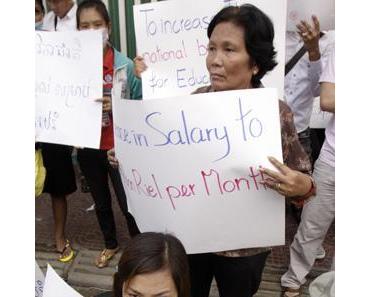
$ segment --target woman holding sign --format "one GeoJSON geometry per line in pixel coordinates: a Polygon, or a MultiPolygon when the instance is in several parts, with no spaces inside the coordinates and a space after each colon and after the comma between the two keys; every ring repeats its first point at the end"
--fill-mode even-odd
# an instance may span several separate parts
{"type": "MultiPolygon", "coordinates": [[[[274,27],[269,17],[253,5],[248,4],[238,7],[231,6],[221,10],[211,21],[207,30],[209,41],[208,52],[206,62],[210,77],[211,85],[199,89],[194,93],[200,93],[257,88],[262,88],[261,80],[267,72],[271,71],[277,64],[275,60],[276,52],[273,45],[274,33],[274,27]]],[[[251,297],[258,291],[266,259],[270,252],[270,248],[247,248],[243,249],[211,253],[194,254],[188,256],[190,268],[191,286],[191,297],[208,297],[212,280],[215,277],[221,297],[251,297]]],[[[265,168],[260,168],[265,177],[264,183],[270,188],[298,203],[315,194],[315,185],[310,175],[311,168],[310,161],[299,141],[295,127],[291,110],[283,101],[279,101],[283,158],[284,164],[272,157],[269,157],[270,162],[276,167],[276,171],[265,168]]],[[[142,59],[138,57],[135,61],[138,69],[146,69],[142,59]]],[[[117,165],[117,160],[114,156],[114,152],[110,150],[109,157],[111,164],[117,165]]]]}
{"type": "Polygon", "coordinates": [[[105,4],[99,0],[86,0],[79,4],[76,15],[78,30],[102,30],[103,54],[103,99],[99,100],[103,103],[102,125],[100,149],[78,149],[78,160],[82,171],[90,188],[95,204],[96,215],[105,241],[105,249],[100,253],[95,262],[97,268],[102,268],[107,266],[111,258],[115,255],[119,248],[116,236],[116,230],[112,208],[111,194],[109,189],[108,176],[110,177],[120,207],[126,219],[130,235],[133,236],[139,232],[134,219],[128,211],[126,197],[120,176],[119,171],[111,166],[108,162],[107,157],[107,150],[111,149],[114,145],[111,94],[114,73],[123,73],[124,79],[122,89],[122,94],[125,98],[138,99],[142,98],[141,84],[141,80],[136,78],[133,71],[133,62],[113,48],[109,42],[109,34],[111,30],[111,22],[105,4]]]}

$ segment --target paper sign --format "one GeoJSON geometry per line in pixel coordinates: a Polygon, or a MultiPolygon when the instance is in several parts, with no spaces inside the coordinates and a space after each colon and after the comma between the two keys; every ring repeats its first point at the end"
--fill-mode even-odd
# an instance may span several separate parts
{"type": "Polygon", "coordinates": [[[260,184],[264,177],[259,170],[259,165],[272,168],[266,156],[274,156],[282,161],[280,124],[277,89],[265,89],[219,92],[143,101],[123,100],[118,97],[113,101],[115,146],[130,211],[134,216],[141,231],[173,232],[183,243],[188,254],[212,252],[242,248],[280,245],[284,244],[284,219],[285,201],[280,195],[260,184]]]}
{"type": "Polygon", "coordinates": [[[214,15],[225,6],[242,4],[247,2],[255,5],[267,14],[274,23],[275,33],[274,45],[277,51],[277,61],[281,62],[263,80],[263,84],[268,87],[277,87],[279,91],[279,98],[283,98],[284,86],[285,40],[286,0],[261,0],[239,1],[211,0],[190,0],[184,1],[178,0],[160,2],[135,5],[134,10],[135,30],[138,54],[144,58],[148,68],[142,75],[143,83],[143,99],[186,95],[191,93],[199,87],[210,84],[209,76],[206,66],[206,59],[208,42],[207,31],[208,26],[214,15]]]}
{"type": "Polygon", "coordinates": [[[47,269],[44,288],[43,295],[43,297],[84,297],[81,295],[66,283],[55,271],[48,263],[47,268],[47,269]]]}
{"type": "Polygon", "coordinates": [[[102,97],[102,40],[101,33],[84,31],[78,32],[47,32],[37,31],[35,36],[36,72],[35,90],[36,100],[36,116],[35,120],[36,136],[36,141],[70,145],[84,147],[99,148],[100,141],[102,110],[102,104],[93,100],[102,97]]]}
{"type": "Polygon", "coordinates": [[[310,125],[308,125],[312,128],[326,128],[328,125],[330,118],[334,115],[331,113],[322,111],[320,107],[320,99],[321,98],[317,97],[314,99],[312,112],[310,120],[310,125]]]}
{"type": "Polygon", "coordinates": [[[35,262],[35,297],[42,297],[43,295],[43,290],[45,278],[43,273],[39,267],[36,261],[35,262]]]}
{"type": "Polygon", "coordinates": [[[296,25],[302,20],[307,21],[312,24],[312,20],[311,16],[315,14],[318,18],[320,23],[320,30],[335,30],[335,0],[288,0],[287,23],[287,31],[297,31],[296,25]]]}

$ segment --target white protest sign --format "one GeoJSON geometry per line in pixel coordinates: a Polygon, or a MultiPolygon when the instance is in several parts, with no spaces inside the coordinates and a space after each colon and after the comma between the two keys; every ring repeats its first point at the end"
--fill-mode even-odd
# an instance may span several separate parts
{"type": "Polygon", "coordinates": [[[129,208],[136,220],[141,231],[173,232],[183,243],[188,253],[213,252],[240,248],[279,245],[284,244],[284,217],[285,203],[283,197],[259,183],[264,179],[259,170],[259,166],[272,167],[266,156],[274,156],[282,161],[280,123],[277,90],[268,88],[190,95],[182,97],[141,101],[125,100],[114,98],[114,126],[116,155],[119,160],[121,176],[128,199],[129,208]]]}
{"type": "Polygon", "coordinates": [[[208,42],[207,31],[208,26],[214,15],[225,6],[232,5],[239,5],[247,2],[255,5],[267,14],[274,23],[275,33],[274,45],[277,52],[277,61],[281,62],[263,80],[263,84],[268,87],[277,87],[279,91],[279,97],[283,99],[284,87],[285,37],[286,15],[286,0],[261,0],[239,1],[211,0],[190,0],[184,1],[178,0],[143,4],[134,6],[135,31],[138,55],[143,56],[148,68],[142,75],[143,83],[143,99],[185,95],[191,93],[199,87],[210,84],[209,76],[206,66],[206,59],[208,42]]]}
{"type": "Polygon", "coordinates": [[[309,126],[312,128],[326,128],[328,124],[330,119],[333,115],[332,113],[322,111],[320,107],[320,99],[321,98],[318,97],[314,98],[313,107],[309,126]]]}
{"type": "Polygon", "coordinates": [[[297,31],[296,25],[302,20],[307,21],[312,24],[312,20],[311,16],[315,14],[318,18],[320,23],[320,30],[335,30],[335,0],[288,0],[287,23],[287,31],[297,31]]]}
{"type": "Polygon", "coordinates": [[[36,116],[35,120],[36,136],[36,141],[63,144],[84,147],[99,148],[100,143],[102,108],[102,104],[93,100],[102,97],[102,40],[101,33],[84,31],[78,32],[47,32],[37,31],[35,36],[36,72],[35,92],[36,98],[36,116]]]}
{"type": "Polygon", "coordinates": [[[84,297],[76,291],[65,282],[55,271],[48,263],[47,268],[43,293],[43,297],[84,297]]]}
{"type": "Polygon", "coordinates": [[[35,297],[42,297],[43,295],[43,290],[45,278],[43,273],[39,267],[36,261],[35,262],[35,297]]]}

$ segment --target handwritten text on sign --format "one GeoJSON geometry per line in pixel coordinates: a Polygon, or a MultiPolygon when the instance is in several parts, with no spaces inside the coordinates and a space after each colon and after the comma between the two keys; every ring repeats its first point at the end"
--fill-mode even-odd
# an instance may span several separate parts
{"type": "Polygon", "coordinates": [[[137,102],[114,99],[115,137],[116,153],[121,165],[121,175],[128,198],[129,209],[133,214],[141,231],[173,231],[183,242],[188,253],[212,252],[239,248],[276,245],[284,243],[284,202],[281,197],[261,184],[264,178],[259,170],[259,166],[271,167],[266,156],[274,156],[281,160],[281,137],[277,93],[276,89],[251,90],[220,92],[137,102]]]}
{"type": "Polygon", "coordinates": [[[102,109],[101,104],[93,100],[102,97],[102,48],[101,35],[96,32],[39,32],[35,32],[36,76],[35,86],[36,104],[36,115],[35,124],[37,141],[47,142],[94,148],[98,148],[100,143],[102,109]]]}
{"type": "MultiPolygon", "coordinates": [[[[199,87],[210,83],[205,61],[207,54],[208,39],[207,34],[207,28],[214,15],[225,6],[242,4],[247,2],[255,5],[267,14],[273,20],[275,31],[275,46],[278,53],[277,60],[284,61],[285,53],[285,36],[286,0],[253,0],[247,1],[199,0],[174,0],[134,6],[135,29],[138,53],[144,58],[148,68],[143,74],[143,95],[145,99],[184,95],[189,94],[199,87]]],[[[278,87],[281,99],[283,96],[284,63],[280,63],[264,80],[264,86],[278,87]]]]}

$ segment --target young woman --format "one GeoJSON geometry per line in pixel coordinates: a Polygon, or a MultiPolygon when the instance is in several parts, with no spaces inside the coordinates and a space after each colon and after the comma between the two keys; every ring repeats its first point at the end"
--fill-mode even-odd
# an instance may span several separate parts
{"type": "Polygon", "coordinates": [[[87,148],[78,150],[78,160],[82,171],[90,188],[91,194],[94,200],[97,218],[105,241],[105,249],[100,253],[95,262],[96,266],[100,268],[107,266],[110,259],[115,255],[119,248],[116,236],[116,230],[112,208],[111,194],[109,189],[108,176],[110,177],[120,207],[126,219],[129,232],[132,237],[140,232],[139,231],[133,217],[128,211],[126,197],[118,169],[113,168],[109,163],[107,159],[107,150],[111,149],[114,145],[113,138],[113,120],[112,115],[111,92],[114,72],[118,73],[124,71],[124,82],[122,91],[124,98],[139,99],[142,97],[141,80],[134,76],[133,66],[133,62],[113,48],[109,42],[109,35],[111,31],[111,22],[105,4],[99,0],[86,0],[79,4],[76,15],[78,30],[102,30],[103,44],[103,88],[104,92],[102,101],[103,105],[102,125],[100,149],[89,149],[87,148]]]}
{"type": "Polygon", "coordinates": [[[118,271],[114,276],[114,281],[113,285],[114,291],[114,297],[155,297],[159,296],[164,297],[190,297],[189,278],[189,272],[186,254],[183,246],[177,238],[171,235],[159,233],[148,232],[138,235],[132,239],[124,250],[118,266],[118,271]]]}

